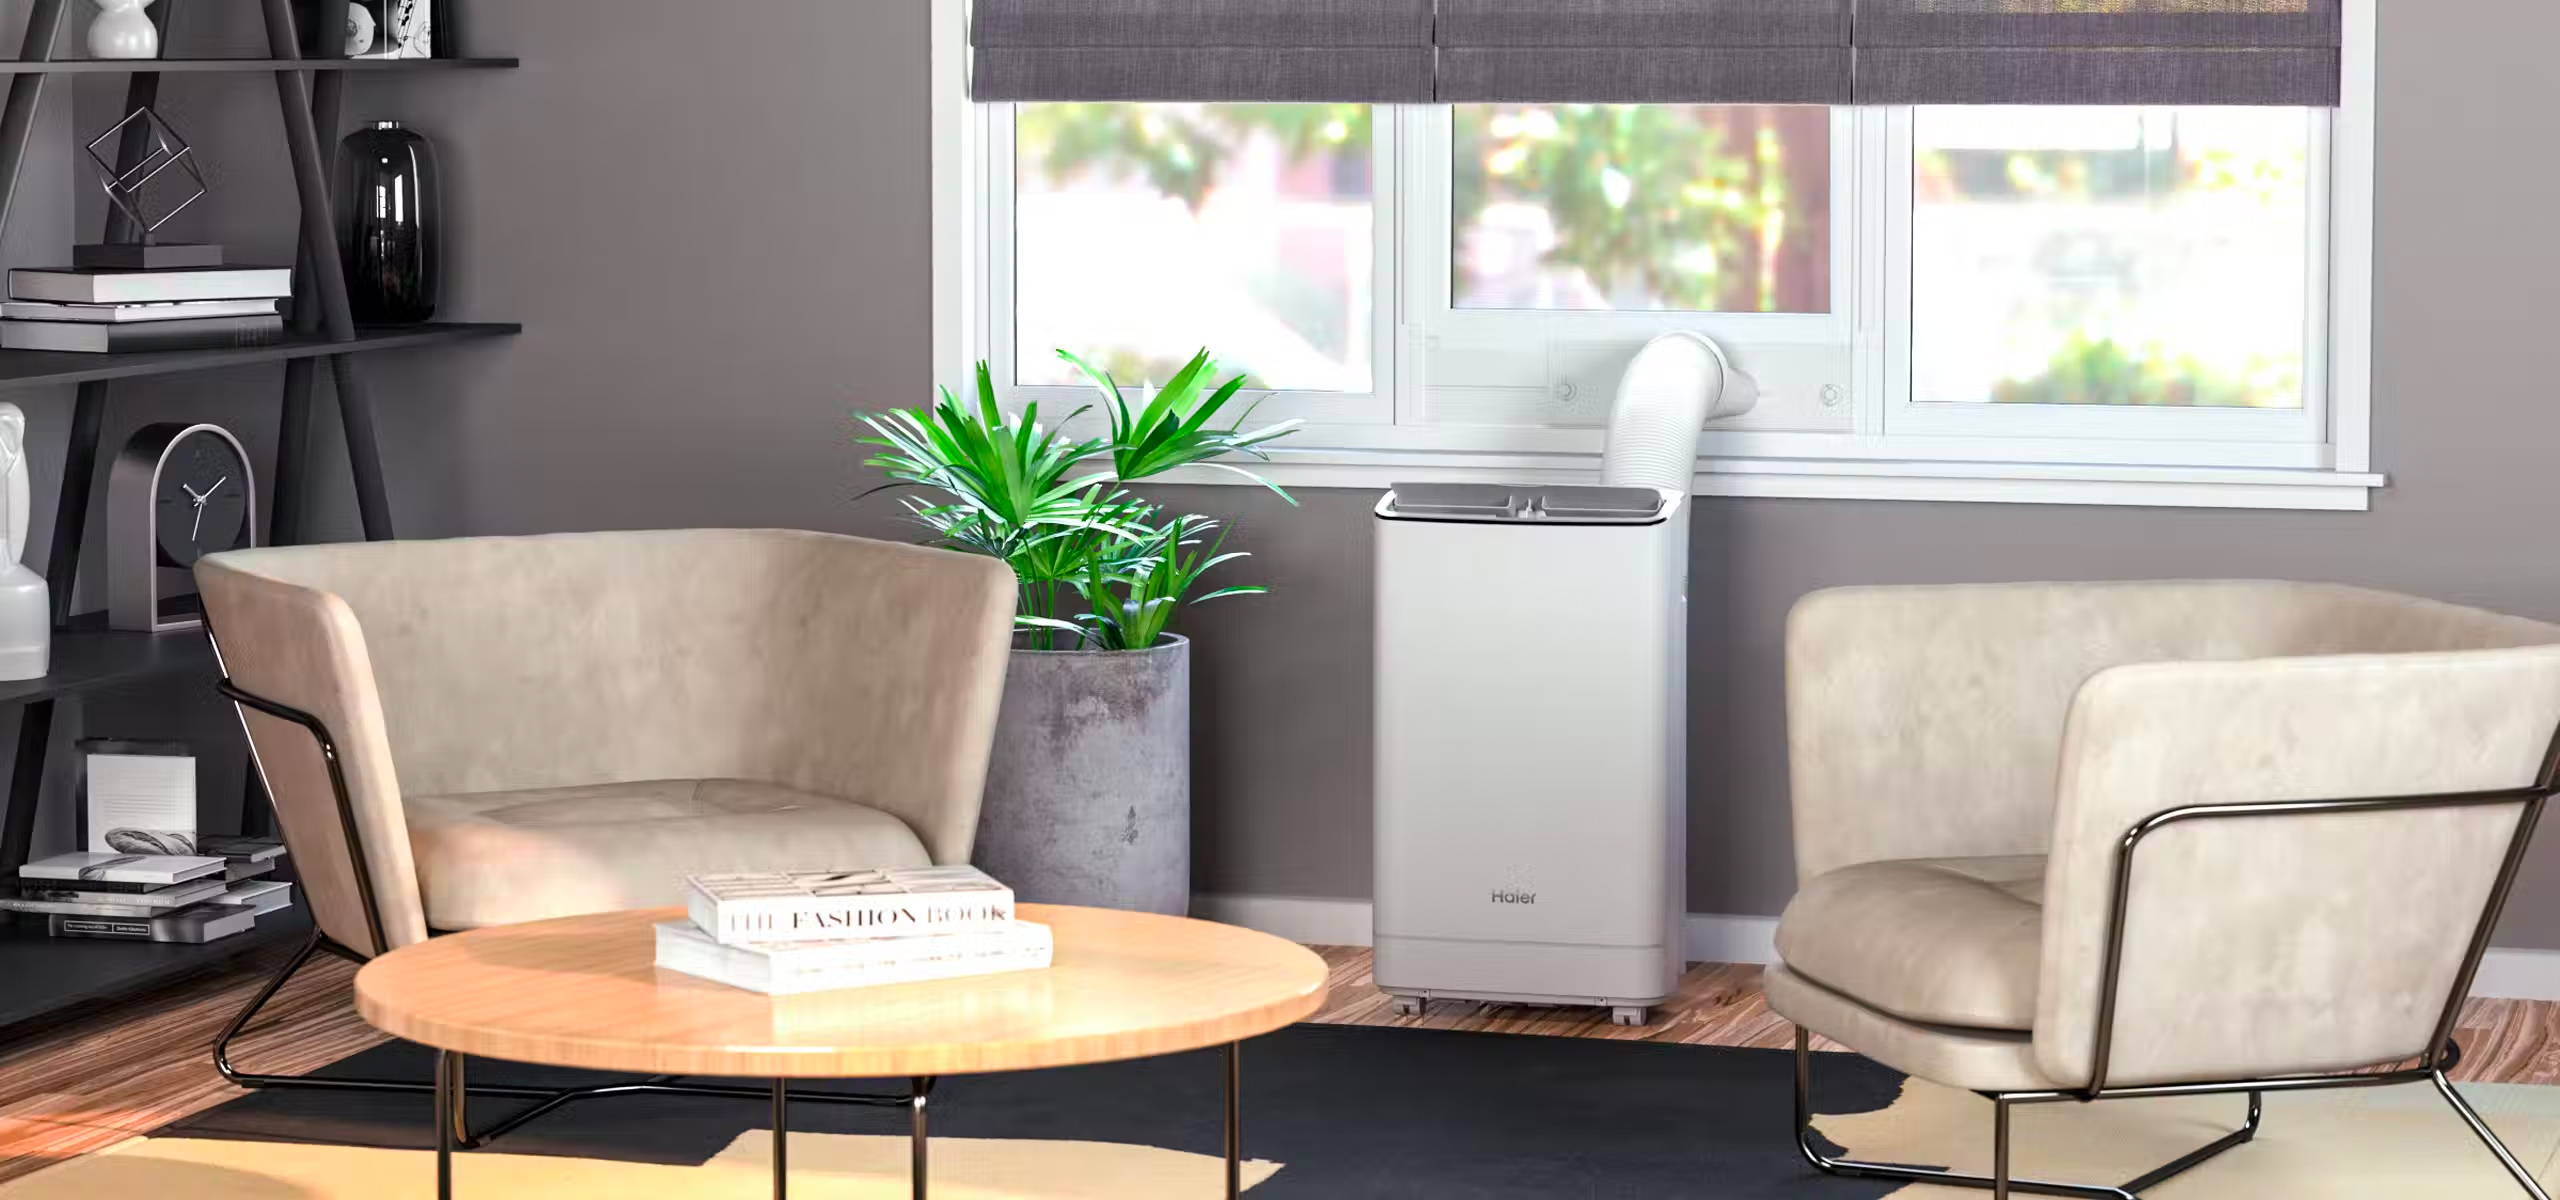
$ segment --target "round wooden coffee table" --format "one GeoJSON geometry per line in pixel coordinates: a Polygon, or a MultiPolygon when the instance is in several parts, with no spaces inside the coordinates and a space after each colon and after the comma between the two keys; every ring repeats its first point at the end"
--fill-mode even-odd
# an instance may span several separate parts
{"type": "Polygon", "coordinates": [[[357,1005],[365,1020],[387,1033],[437,1049],[438,1197],[451,1196],[451,1154],[458,1144],[477,1144],[569,1100],[634,1092],[669,1091],[771,1099],[774,1195],[786,1195],[785,1120],[790,1079],[906,1078],[904,1095],[807,1098],[903,1107],[910,1111],[912,1195],[928,1195],[926,1103],[935,1077],[1094,1063],[1226,1046],[1226,1196],[1240,1193],[1239,1043],[1312,1015],[1325,999],[1327,972],[1321,958],[1299,945],[1258,932],[1196,920],[1110,910],[1023,904],[1019,916],[1052,927],[1055,965],[1044,970],[786,996],[769,996],[654,967],[654,923],[684,918],[680,909],[626,911],[483,929],[429,939],[375,958],[356,975],[357,1005]],[[471,1054],[533,1064],[648,1074],[648,1080],[557,1092],[476,1138],[466,1128],[464,1062],[471,1054]],[[770,1090],[678,1083],[676,1076],[768,1078],[770,1090]]]}

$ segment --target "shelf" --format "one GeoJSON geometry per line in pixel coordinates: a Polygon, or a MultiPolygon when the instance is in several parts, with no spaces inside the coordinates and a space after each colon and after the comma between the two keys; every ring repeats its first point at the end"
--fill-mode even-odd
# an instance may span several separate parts
{"type": "Polygon", "coordinates": [[[366,72],[466,69],[512,69],[520,64],[516,58],[479,57],[434,59],[271,59],[222,58],[202,59],[62,60],[39,62],[12,60],[0,61],[0,75],[33,74],[82,74],[271,72],[279,70],[316,70],[366,72]]]}
{"type": "Polygon", "coordinates": [[[6,913],[0,927],[0,1030],[38,1020],[78,1017],[82,1008],[110,1001],[262,949],[297,941],[310,932],[310,918],[297,889],[293,907],[261,917],[253,930],[214,942],[198,944],[152,943],[49,936],[43,917],[6,913]]]}
{"type": "Polygon", "coordinates": [[[156,634],[116,631],[105,628],[103,613],[74,618],[71,630],[54,634],[49,673],[40,679],[0,682],[0,706],[11,706],[168,677],[193,676],[206,680],[206,694],[210,697],[216,670],[211,645],[200,628],[156,634]]]}
{"type": "Polygon", "coordinates": [[[258,347],[109,354],[0,350],[0,390],[138,377],[250,365],[354,352],[370,352],[521,333],[522,325],[510,323],[445,323],[359,329],[354,342],[335,343],[316,336],[291,336],[277,344],[258,347]]]}

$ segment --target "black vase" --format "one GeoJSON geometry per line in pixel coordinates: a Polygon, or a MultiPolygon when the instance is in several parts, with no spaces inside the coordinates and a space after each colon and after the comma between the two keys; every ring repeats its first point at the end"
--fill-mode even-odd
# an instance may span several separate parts
{"type": "Polygon", "coordinates": [[[335,207],[343,223],[340,246],[352,314],[359,324],[402,324],[428,321],[435,313],[440,283],[441,220],[436,159],[430,142],[397,122],[383,121],[348,136],[342,146],[335,207]]]}

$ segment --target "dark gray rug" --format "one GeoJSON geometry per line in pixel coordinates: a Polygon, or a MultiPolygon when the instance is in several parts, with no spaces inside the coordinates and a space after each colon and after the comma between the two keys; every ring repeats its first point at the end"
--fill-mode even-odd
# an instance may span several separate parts
{"type": "MultiPolygon", "coordinates": [[[[1883,1197],[1894,1185],[1822,1178],[1803,1163],[1790,1138],[1792,1058],[1787,1051],[1349,1026],[1301,1025],[1247,1044],[1243,1063],[1246,1152],[1286,1166],[1250,1195],[1257,1200],[1429,1197],[1450,1200],[1666,1197],[1883,1197]]],[[[1213,1051],[1123,1063],[942,1080],[931,1099],[935,1136],[1088,1140],[1140,1144],[1214,1155],[1221,1145],[1220,1060],[1213,1051]]],[[[745,1132],[768,1128],[763,1104],[689,1097],[636,1096],[586,1100],[541,1118],[493,1145],[507,1152],[698,1165],[745,1132]]],[[[424,1148],[433,1144],[426,1097],[299,1091],[266,1091],[212,1109],[154,1135],[424,1148]]],[[[1823,1113],[1874,1112],[1893,1101],[1902,1078],[1861,1058],[1826,1054],[1819,1072],[1823,1113]]],[[[810,1132],[904,1134],[904,1113],[804,1103],[793,1107],[793,1128],[810,1132]]],[[[348,1058],[323,1073],[428,1078],[430,1052],[398,1042],[348,1058]]],[[[579,1083],[602,1076],[473,1059],[473,1083],[579,1083]]],[[[504,1101],[474,1102],[475,1126],[512,1111],[504,1101]]],[[[805,1089],[875,1090],[853,1081],[805,1089]]]]}

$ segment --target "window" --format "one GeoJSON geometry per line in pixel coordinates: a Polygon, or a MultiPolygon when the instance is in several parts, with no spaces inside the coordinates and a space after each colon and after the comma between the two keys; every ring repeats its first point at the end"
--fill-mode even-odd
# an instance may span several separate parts
{"type": "Polygon", "coordinates": [[[1815,106],[1461,105],[1406,114],[1406,219],[1400,234],[1405,324],[1414,371],[1397,420],[1441,431],[1449,445],[1511,449],[1574,447],[1597,436],[1627,361],[1653,336],[1681,328],[1703,331],[1734,349],[1749,348],[1767,400],[1751,414],[1718,423],[1719,431],[1847,432],[1850,410],[1820,401],[1826,387],[1844,397],[1852,384],[1854,255],[1833,231],[1851,223],[1853,114],[1815,106]]]}
{"type": "Polygon", "coordinates": [[[943,260],[972,263],[961,355],[988,358],[1009,397],[1073,405],[1082,381],[1054,353],[1068,349],[1133,384],[1161,379],[1203,344],[1248,376],[1262,415],[1307,419],[1278,464],[1283,481],[1372,485],[1396,478],[1570,477],[1589,471],[1624,364],[1654,335],[1685,328],[1714,336],[1761,385],[1757,407],[1711,425],[1702,443],[1701,491],[1742,494],[2363,508],[2367,502],[2363,347],[2369,285],[2370,80],[2352,70],[2346,108],[1894,107],[1482,104],[1424,106],[1072,103],[958,105],[964,156],[970,243],[943,260]]]}
{"type": "Polygon", "coordinates": [[[2024,461],[2316,471],[2360,470],[2338,454],[2331,356],[2340,350],[2332,298],[2333,115],[2327,110],[2268,108],[1969,108],[1898,109],[1881,117],[1888,163],[1884,402],[1877,424],[1892,444],[1926,456],[2001,455],[2024,461]]]}
{"type": "Polygon", "coordinates": [[[1079,376],[1053,352],[1064,348],[1128,381],[1163,380],[1209,340],[1229,366],[1248,372],[1259,387],[1363,394],[1373,390],[1372,320],[1376,309],[1372,110],[1360,105],[1157,105],[1049,103],[1021,105],[1014,113],[1015,378],[1025,385],[1077,385],[1079,376]]]}
{"type": "Polygon", "coordinates": [[[1927,404],[2022,404],[2302,409],[2316,319],[2308,251],[2315,228],[2311,150],[2317,121],[2296,109],[1934,108],[1914,115],[1912,399],[1927,404]]]}
{"type": "Polygon", "coordinates": [[[1362,105],[1027,103],[985,107],[987,300],[977,318],[981,350],[1007,394],[1064,413],[1083,401],[1088,383],[1057,352],[1070,351],[1130,386],[1161,381],[1205,344],[1248,380],[1265,412],[1357,425],[1378,421],[1391,405],[1394,327],[1394,112],[1362,105]]]}
{"type": "Polygon", "coordinates": [[[1460,309],[1819,313],[1830,312],[1830,118],[1826,109],[1797,106],[1615,106],[1581,104],[1528,106],[1458,105],[1451,112],[1451,302],[1460,309]]]}

